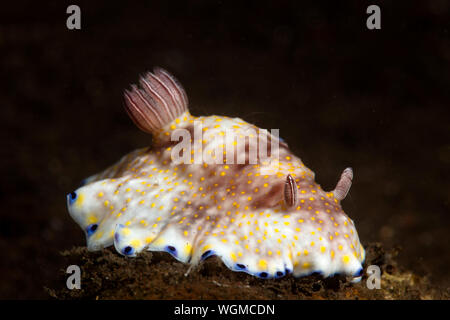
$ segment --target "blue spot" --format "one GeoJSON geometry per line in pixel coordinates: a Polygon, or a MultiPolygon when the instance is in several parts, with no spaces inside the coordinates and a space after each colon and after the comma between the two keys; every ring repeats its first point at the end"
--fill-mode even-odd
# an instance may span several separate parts
{"type": "Polygon", "coordinates": [[[77,193],[74,191],[72,192],[67,195],[67,199],[68,199],[70,205],[71,205],[76,201],[77,197],[77,193]]]}
{"type": "Polygon", "coordinates": [[[166,246],[165,251],[171,254],[175,257],[177,256],[177,251],[175,247],[173,246],[166,246]]]}
{"type": "Polygon", "coordinates": [[[127,246],[123,248],[122,253],[125,255],[132,255],[134,252],[134,248],[130,246],[127,246]]]}
{"type": "Polygon", "coordinates": [[[363,268],[360,268],[354,275],[355,277],[359,277],[362,276],[363,272],[363,268]]]}
{"type": "Polygon", "coordinates": [[[89,225],[86,229],[87,235],[90,236],[98,229],[98,224],[93,224],[89,225]]]}
{"type": "Polygon", "coordinates": [[[215,255],[214,251],[210,250],[208,250],[204,252],[201,257],[201,260],[204,260],[213,255],[215,255]]]}
{"type": "Polygon", "coordinates": [[[235,264],[235,268],[238,270],[245,270],[246,268],[247,267],[243,264],[235,264]]]}
{"type": "Polygon", "coordinates": [[[275,275],[275,278],[280,278],[284,276],[285,274],[285,273],[281,271],[277,271],[275,275]]]}
{"type": "Polygon", "coordinates": [[[292,272],[293,271],[287,268],[285,270],[286,274],[291,274],[292,272]]]}
{"type": "Polygon", "coordinates": [[[124,228],[126,227],[122,224],[118,224],[117,228],[118,226],[118,228],[115,233],[114,237],[116,242],[119,242],[120,238],[119,229],[124,228]]]}
{"type": "Polygon", "coordinates": [[[268,277],[268,273],[266,272],[262,272],[257,275],[261,278],[267,278],[268,277]]]}

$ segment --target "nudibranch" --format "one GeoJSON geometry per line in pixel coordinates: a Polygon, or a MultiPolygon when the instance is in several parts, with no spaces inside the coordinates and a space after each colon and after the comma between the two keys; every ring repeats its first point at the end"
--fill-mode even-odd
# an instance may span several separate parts
{"type": "Polygon", "coordinates": [[[195,117],[188,112],[188,98],[182,86],[171,74],[159,67],[140,77],[139,85],[133,85],[124,93],[125,109],[135,124],[142,130],[152,135],[152,146],[133,151],[105,170],[84,180],[81,187],[67,195],[67,205],[71,216],[85,232],[88,250],[99,250],[112,244],[120,254],[133,257],[143,250],[167,252],[180,261],[194,266],[210,256],[217,255],[230,270],[244,272],[262,278],[277,278],[292,274],[297,277],[318,273],[326,277],[338,274],[350,276],[356,281],[361,278],[365,251],[360,242],[354,223],[343,211],[340,203],[346,196],[352,183],[353,173],[351,168],[345,169],[335,189],[330,192],[324,191],[315,181],[315,175],[289,149],[287,144],[274,132],[261,129],[241,119],[222,116],[195,117]],[[267,145],[266,155],[260,152],[267,145]]]}

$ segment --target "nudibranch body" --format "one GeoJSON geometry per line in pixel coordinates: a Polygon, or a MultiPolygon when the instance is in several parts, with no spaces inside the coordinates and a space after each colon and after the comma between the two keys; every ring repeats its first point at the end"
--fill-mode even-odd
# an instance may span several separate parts
{"type": "Polygon", "coordinates": [[[176,79],[163,69],[158,68],[140,79],[140,87],[134,86],[125,92],[126,110],[139,128],[153,135],[152,146],[132,152],[104,171],[85,180],[84,185],[67,196],[67,203],[70,214],[85,232],[89,250],[99,250],[113,244],[118,252],[127,256],[134,256],[142,250],[166,251],[180,261],[194,265],[212,255],[220,257],[226,266],[234,271],[242,271],[261,278],[278,278],[290,273],[298,277],[318,272],[325,277],[338,273],[360,278],[365,254],[353,222],[342,210],[340,203],[349,190],[353,174],[351,168],[345,169],[334,191],[326,193],[314,180],[314,173],[301,162],[277,136],[239,119],[220,116],[194,117],[189,113],[186,93],[176,79]],[[278,158],[263,158],[251,150],[261,150],[261,141],[270,143],[267,154],[278,158]],[[230,133],[235,134],[230,141],[230,133]]]}

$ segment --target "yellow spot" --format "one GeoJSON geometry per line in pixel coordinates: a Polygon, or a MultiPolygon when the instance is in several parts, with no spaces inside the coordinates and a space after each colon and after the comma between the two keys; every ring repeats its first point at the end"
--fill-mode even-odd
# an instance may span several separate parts
{"type": "Polygon", "coordinates": [[[137,239],[135,239],[131,241],[130,244],[133,248],[139,248],[141,245],[141,241],[137,239]]]}
{"type": "Polygon", "coordinates": [[[130,229],[126,228],[123,228],[122,231],[122,233],[126,236],[130,234],[130,229]]]}
{"type": "Polygon", "coordinates": [[[264,259],[260,259],[258,264],[261,269],[266,269],[267,267],[267,263],[264,259]]]}
{"type": "Polygon", "coordinates": [[[342,261],[346,264],[348,264],[350,261],[350,259],[348,255],[344,255],[342,258],[342,261]]]}
{"type": "Polygon", "coordinates": [[[103,192],[99,192],[98,195],[98,197],[103,197],[104,193],[103,192]]]}
{"type": "Polygon", "coordinates": [[[82,193],[80,193],[75,203],[76,207],[80,207],[83,204],[84,200],[84,194],[82,193]]]}
{"type": "Polygon", "coordinates": [[[89,215],[87,219],[88,223],[88,224],[92,224],[98,222],[97,216],[96,218],[94,215],[89,215]]]}
{"type": "Polygon", "coordinates": [[[184,231],[184,235],[187,236],[188,236],[188,231],[184,231]]]}
{"type": "Polygon", "coordinates": [[[186,256],[190,256],[192,251],[192,245],[188,243],[184,246],[184,253],[186,256]]]}
{"type": "Polygon", "coordinates": [[[322,253],[325,253],[326,249],[323,245],[320,249],[322,253]]]}
{"type": "Polygon", "coordinates": [[[95,237],[97,240],[101,238],[103,236],[103,232],[99,231],[101,232],[98,232],[95,236],[95,237]]]}
{"type": "Polygon", "coordinates": [[[154,238],[155,237],[147,237],[145,240],[146,243],[148,244],[152,242],[154,238]]]}
{"type": "Polygon", "coordinates": [[[304,263],[303,263],[302,267],[306,269],[310,267],[310,263],[306,262],[304,263]]]}

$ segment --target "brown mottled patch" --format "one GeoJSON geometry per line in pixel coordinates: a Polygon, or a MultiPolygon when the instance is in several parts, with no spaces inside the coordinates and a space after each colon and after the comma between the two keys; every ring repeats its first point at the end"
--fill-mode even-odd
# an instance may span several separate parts
{"type": "Polygon", "coordinates": [[[119,255],[112,249],[106,249],[102,252],[95,253],[89,252],[84,248],[77,247],[61,253],[65,260],[63,265],[76,264],[80,266],[82,271],[82,290],[68,290],[65,286],[66,271],[61,268],[59,275],[61,287],[47,288],[49,296],[59,299],[79,299],[83,298],[94,299],[346,299],[449,299],[450,294],[433,289],[426,277],[420,277],[398,266],[396,260],[398,250],[394,249],[386,251],[378,242],[367,245],[367,257],[365,267],[371,264],[380,265],[382,272],[382,290],[370,290],[365,287],[366,276],[357,284],[350,284],[345,277],[339,276],[324,279],[317,275],[300,278],[289,276],[275,280],[262,280],[243,273],[233,272],[226,268],[217,257],[210,258],[185,276],[188,266],[177,261],[164,252],[144,252],[135,259],[127,259],[119,255]]]}

